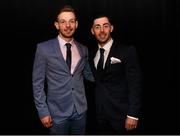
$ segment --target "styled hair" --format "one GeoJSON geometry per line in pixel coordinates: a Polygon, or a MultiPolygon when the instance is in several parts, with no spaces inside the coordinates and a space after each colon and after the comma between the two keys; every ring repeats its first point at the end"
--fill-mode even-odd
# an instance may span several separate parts
{"type": "Polygon", "coordinates": [[[74,8],[71,8],[73,7],[69,5],[65,5],[61,7],[57,10],[56,15],[56,19],[55,17],[56,21],[57,21],[59,14],[61,14],[63,12],[70,12],[74,13],[76,19],[77,19],[76,12],[74,8]]]}
{"type": "Polygon", "coordinates": [[[104,13],[97,13],[93,15],[92,18],[92,26],[93,24],[95,19],[96,19],[100,18],[105,17],[109,20],[110,24],[112,24],[112,21],[109,15],[104,13]]]}

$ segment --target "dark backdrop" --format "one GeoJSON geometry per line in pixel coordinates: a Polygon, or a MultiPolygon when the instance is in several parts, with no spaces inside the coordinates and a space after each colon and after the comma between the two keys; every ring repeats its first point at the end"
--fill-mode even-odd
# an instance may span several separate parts
{"type": "MultiPolygon", "coordinates": [[[[79,28],[75,35],[76,39],[86,45],[90,50],[95,47],[93,38],[90,32],[91,20],[91,16],[98,11],[105,11],[109,13],[114,23],[114,31],[113,36],[119,39],[123,43],[128,44],[132,44],[136,47],[138,51],[143,74],[143,98],[142,115],[140,121],[140,134],[180,134],[179,100],[177,77],[177,70],[178,63],[177,48],[180,43],[178,40],[179,36],[180,24],[179,20],[180,12],[179,6],[180,2],[177,0],[77,0],[79,1],[71,0],[18,0],[14,1],[10,1],[2,2],[1,9],[3,14],[1,22],[2,43],[1,44],[1,69],[2,67],[1,76],[1,107],[0,134],[47,134],[47,130],[43,128],[40,122],[34,105],[32,92],[31,79],[32,67],[36,46],[37,43],[57,36],[57,33],[53,25],[53,16],[56,8],[63,4],[70,4],[77,10],[79,18],[79,28]]],[[[88,120],[88,134],[93,134],[94,127],[93,120],[94,122],[93,92],[89,83],[87,83],[87,98],[89,103],[88,120]]]]}

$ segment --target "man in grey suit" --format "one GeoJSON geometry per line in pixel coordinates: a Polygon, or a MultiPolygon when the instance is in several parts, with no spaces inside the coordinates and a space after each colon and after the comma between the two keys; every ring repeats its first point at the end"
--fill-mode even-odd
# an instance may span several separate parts
{"type": "Polygon", "coordinates": [[[38,44],[35,57],[33,69],[33,91],[35,104],[41,121],[44,126],[50,130],[50,134],[85,134],[85,129],[86,117],[87,103],[85,93],[85,89],[83,81],[84,77],[89,80],[93,81],[94,79],[91,72],[88,61],[88,52],[87,48],[76,41],[73,36],[78,26],[78,22],[76,18],[75,12],[73,8],[67,5],[58,11],[57,18],[54,24],[59,33],[58,37],[38,44]],[[47,81],[47,93],[45,90],[45,84],[47,81]],[[70,51],[66,46],[70,45],[70,51]]]}

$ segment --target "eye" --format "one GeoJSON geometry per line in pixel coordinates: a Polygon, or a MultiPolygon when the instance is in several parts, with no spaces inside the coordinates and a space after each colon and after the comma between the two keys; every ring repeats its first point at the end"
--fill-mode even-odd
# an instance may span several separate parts
{"type": "Polygon", "coordinates": [[[110,26],[107,24],[102,27],[106,28],[109,28],[110,26]]]}
{"type": "Polygon", "coordinates": [[[75,20],[70,20],[69,22],[72,24],[76,23],[75,22],[75,20]]]}
{"type": "Polygon", "coordinates": [[[63,24],[67,21],[64,20],[59,20],[59,23],[63,24]]]}
{"type": "Polygon", "coordinates": [[[99,29],[102,28],[98,25],[95,25],[94,28],[95,29],[99,29]]]}

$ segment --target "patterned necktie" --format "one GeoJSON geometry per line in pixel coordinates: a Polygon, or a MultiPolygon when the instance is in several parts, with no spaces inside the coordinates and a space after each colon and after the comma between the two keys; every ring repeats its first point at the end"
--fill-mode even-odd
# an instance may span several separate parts
{"type": "Polygon", "coordinates": [[[102,72],[103,68],[104,60],[104,51],[106,51],[102,48],[100,48],[100,58],[97,65],[97,70],[98,72],[102,72]]]}
{"type": "Polygon", "coordinates": [[[71,70],[71,46],[73,46],[69,43],[67,43],[65,44],[67,48],[66,57],[66,62],[70,70],[71,70]]]}

